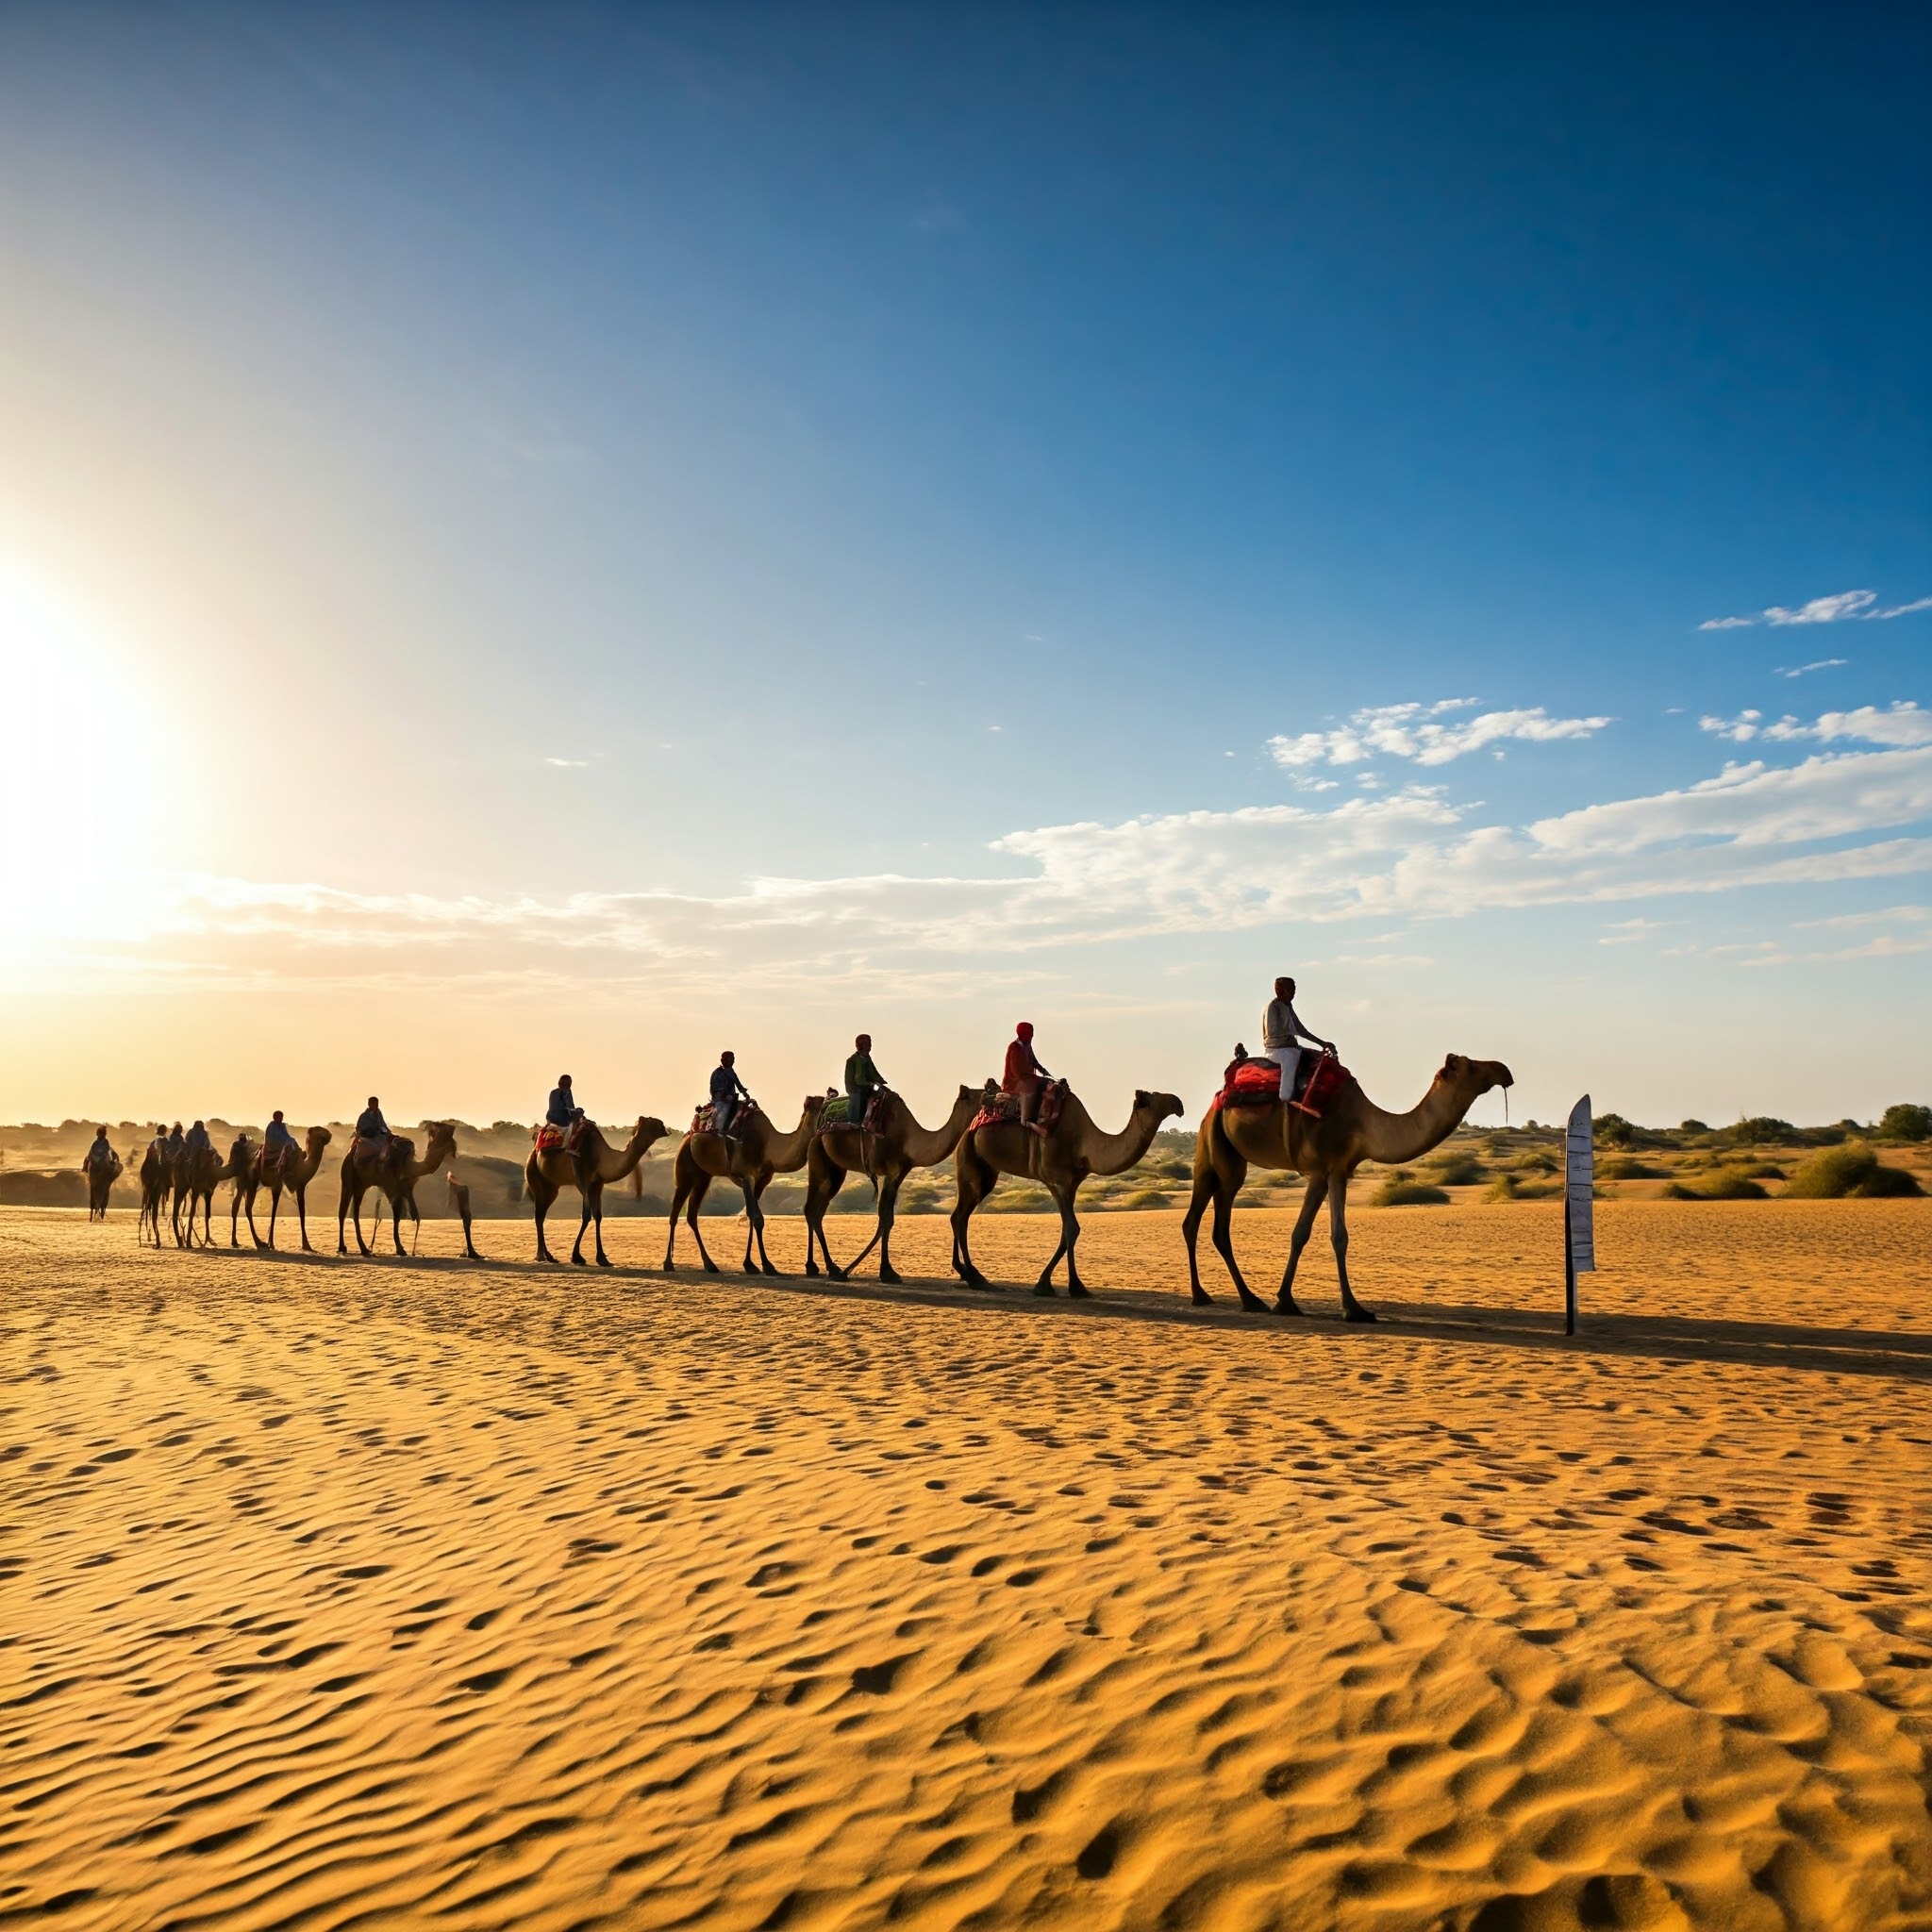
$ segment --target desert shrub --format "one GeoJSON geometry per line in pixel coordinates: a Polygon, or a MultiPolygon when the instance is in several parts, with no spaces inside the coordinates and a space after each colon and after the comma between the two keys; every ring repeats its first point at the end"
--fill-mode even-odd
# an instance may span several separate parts
{"type": "Polygon", "coordinates": [[[1489,1190],[1486,1198],[1499,1202],[1541,1200],[1561,1194],[1562,1184],[1555,1181],[1540,1182],[1523,1180],[1517,1174],[1506,1173],[1497,1176],[1489,1190]]]}
{"type": "Polygon", "coordinates": [[[1796,1130],[1790,1123],[1774,1117],[1758,1116],[1740,1119],[1726,1130],[1726,1138],[1734,1144],[1742,1146],[1790,1144],[1797,1138],[1796,1130]]]}
{"type": "Polygon", "coordinates": [[[1593,1140],[1599,1145],[1622,1148],[1633,1145],[1637,1131],[1628,1120],[1615,1112],[1596,1116],[1592,1122],[1593,1140]]]}
{"type": "Polygon", "coordinates": [[[1451,1187],[1474,1184],[1485,1178],[1485,1171],[1474,1154],[1466,1150],[1457,1150],[1433,1156],[1428,1163],[1431,1179],[1439,1185],[1451,1187]]]}
{"type": "Polygon", "coordinates": [[[1406,1170],[1399,1169],[1392,1172],[1370,1197],[1371,1206],[1445,1205],[1450,1198],[1442,1189],[1416,1179],[1406,1170]]]}
{"type": "Polygon", "coordinates": [[[1172,1197],[1158,1189],[1145,1188],[1133,1191],[1116,1204],[1122,1208],[1131,1210],[1167,1208],[1174,1205],[1172,1197]]]}
{"type": "Polygon", "coordinates": [[[1801,1199],[1875,1198],[1913,1196],[1924,1191],[1914,1176],[1903,1170],[1883,1165],[1867,1143],[1855,1141],[1822,1151],[1794,1172],[1786,1191],[1789,1196],[1801,1199]]]}
{"type": "Polygon", "coordinates": [[[1932,1108],[1914,1104],[1895,1104],[1885,1108],[1876,1130],[1884,1139],[1910,1141],[1922,1141],[1932,1138],[1932,1108]]]}
{"type": "Polygon", "coordinates": [[[1718,1201],[1763,1200],[1768,1198],[1765,1188],[1740,1170],[1726,1167],[1713,1174],[1703,1189],[1695,1189],[1674,1183],[1665,1191],[1667,1198],[1685,1200],[1718,1201]]]}
{"type": "Polygon", "coordinates": [[[1559,1171],[1561,1163],[1554,1154],[1539,1149],[1523,1157],[1517,1163],[1519,1172],[1548,1174],[1554,1174],[1559,1171]]]}
{"type": "Polygon", "coordinates": [[[1629,1156],[1606,1162],[1600,1172],[1603,1178],[1613,1180],[1632,1180],[1668,1178],[1668,1171],[1629,1156]]]}
{"type": "Polygon", "coordinates": [[[981,1211],[988,1212],[1020,1213],[1052,1211],[1055,1208],[1053,1197],[1046,1190],[1033,1187],[1001,1188],[984,1201],[981,1211]]]}
{"type": "Polygon", "coordinates": [[[1690,1135],[1700,1135],[1708,1134],[1711,1130],[1707,1124],[1693,1118],[1688,1118],[1679,1123],[1678,1133],[1690,1135]]]}
{"type": "Polygon", "coordinates": [[[1759,1161],[1738,1166],[1732,1170],[1749,1179],[1763,1179],[1783,1180],[1787,1171],[1775,1162],[1759,1161]]]}

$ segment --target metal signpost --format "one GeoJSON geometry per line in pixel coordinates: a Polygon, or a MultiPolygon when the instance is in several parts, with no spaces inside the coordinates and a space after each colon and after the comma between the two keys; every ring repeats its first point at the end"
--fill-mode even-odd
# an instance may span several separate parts
{"type": "Polygon", "coordinates": [[[1569,1116],[1565,1139],[1565,1334],[1575,1334],[1577,1310],[1576,1275],[1594,1271],[1593,1228],[1593,1131],[1591,1097],[1586,1094],[1575,1104],[1569,1116]]]}

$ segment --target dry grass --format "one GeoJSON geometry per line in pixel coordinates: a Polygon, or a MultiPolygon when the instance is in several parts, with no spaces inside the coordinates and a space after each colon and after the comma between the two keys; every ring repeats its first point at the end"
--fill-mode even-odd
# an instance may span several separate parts
{"type": "MultiPolygon", "coordinates": [[[[0,1724],[8,1749],[7,1910],[63,1926],[933,1926],[1907,1928],[1932,1914],[1932,1207],[1877,1200],[1707,1207],[1603,1202],[1580,1338],[1557,1334],[1559,1206],[1357,1212],[1353,1271],[1381,1326],[1240,1317],[1210,1257],[1218,1310],[1189,1309],[1174,1212],[1098,1216],[1082,1244],[1093,1305],[915,1285],[900,1291],[458,1262],[346,1264],[136,1251],[129,1220],[0,1212],[7,1365],[0,1724]]],[[[1028,1280],[1052,1245],[1050,1224],[1016,1214],[979,1228],[974,1252],[996,1279],[1028,1280]]],[[[1291,1216],[1240,1216],[1242,1262],[1272,1290],[1291,1216]]],[[[944,1264],[943,1223],[902,1224],[897,1259],[908,1274],[944,1264]]],[[[659,1224],[612,1226],[620,1261],[657,1259],[659,1224]]],[[[1334,1308],[1326,1244],[1309,1251],[1305,1298],[1334,1308]]],[[[491,1224],[485,1250],[521,1256],[529,1229],[491,1224]]],[[[425,1255],[450,1257],[456,1230],[425,1224],[425,1255]]]]}

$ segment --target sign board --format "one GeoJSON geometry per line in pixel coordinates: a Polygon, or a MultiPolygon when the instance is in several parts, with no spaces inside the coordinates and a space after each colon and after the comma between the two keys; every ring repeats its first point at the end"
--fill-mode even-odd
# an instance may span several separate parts
{"type": "Polygon", "coordinates": [[[1586,1093],[1572,1108],[1565,1134],[1565,1333],[1574,1333],[1576,1318],[1576,1275],[1594,1271],[1593,1225],[1593,1128],[1591,1098],[1586,1093]]]}

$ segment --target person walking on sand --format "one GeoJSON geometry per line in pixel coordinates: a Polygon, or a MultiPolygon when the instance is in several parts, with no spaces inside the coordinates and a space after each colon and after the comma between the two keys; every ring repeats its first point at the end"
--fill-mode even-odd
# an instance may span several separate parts
{"type": "Polygon", "coordinates": [[[709,1077],[709,1093],[713,1111],[712,1131],[727,1136],[741,1105],[752,1098],[735,1070],[735,1054],[728,1049],[721,1053],[719,1065],[709,1077]]]}
{"type": "Polygon", "coordinates": [[[854,1128],[862,1128],[870,1106],[887,1085],[872,1058],[872,1038],[862,1032],[855,1039],[855,1050],[845,1062],[843,1078],[846,1100],[846,1122],[854,1128]]]}
{"type": "Polygon", "coordinates": [[[1035,1124],[1042,1088],[1051,1075],[1039,1059],[1032,1046],[1034,1028],[1031,1023],[1023,1021],[1016,1026],[1016,1037],[1007,1049],[1000,1091],[1018,1099],[1020,1121],[1028,1125],[1035,1124]]]}
{"type": "Polygon", "coordinates": [[[1274,995],[1264,1010],[1262,1057],[1274,1061],[1280,1068],[1279,1096],[1285,1103],[1293,1100],[1297,1072],[1304,1039],[1333,1053],[1335,1044],[1311,1032],[1302,1023],[1292,1008],[1297,983],[1291,977],[1283,976],[1274,981],[1274,995]]]}

